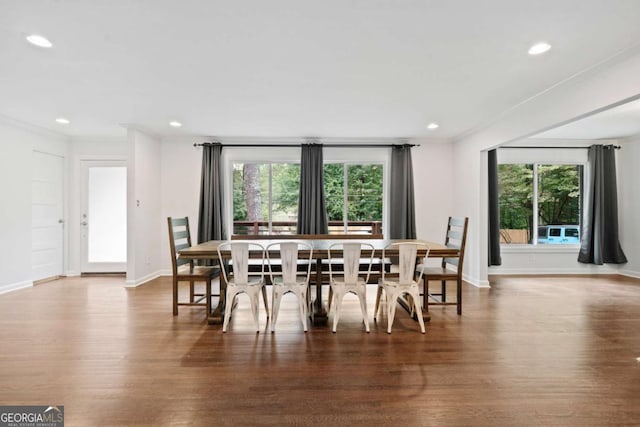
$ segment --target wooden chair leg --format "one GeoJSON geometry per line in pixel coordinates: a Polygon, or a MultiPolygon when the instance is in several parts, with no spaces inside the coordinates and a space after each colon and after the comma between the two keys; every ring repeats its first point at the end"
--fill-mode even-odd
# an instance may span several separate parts
{"type": "Polygon", "coordinates": [[[441,300],[443,303],[446,302],[446,280],[442,280],[441,283],[441,300]]]}
{"type": "Polygon", "coordinates": [[[458,277],[457,282],[457,314],[460,315],[462,314],[462,281],[461,277],[458,277]]]}
{"type": "Polygon", "coordinates": [[[177,278],[174,277],[173,282],[173,314],[175,317],[178,313],[178,283],[177,278]]]}
{"type": "Polygon", "coordinates": [[[428,283],[429,281],[425,279],[423,279],[423,307],[428,307],[429,301],[428,302],[429,296],[428,297],[429,292],[429,288],[428,283]]]}
{"type": "Polygon", "coordinates": [[[190,286],[190,302],[193,303],[195,302],[195,298],[194,293],[195,295],[194,288],[194,281],[192,280],[189,282],[190,286]]]}
{"type": "Polygon", "coordinates": [[[211,283],[211,279],[209,278],[206,282],[206,290],[205,294],[206,302],[206,317],[208,318],[211,312],[211,283]]]}

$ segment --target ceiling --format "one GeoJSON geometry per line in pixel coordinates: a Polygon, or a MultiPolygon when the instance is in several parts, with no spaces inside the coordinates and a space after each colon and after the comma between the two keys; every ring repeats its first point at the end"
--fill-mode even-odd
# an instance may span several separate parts
{"type": "MultiPolygon", "coordinates": [[[[506,0],[326,0],[322,1],[292,0],[180,0],[57,0],[25,1],[0,0],[0,115],[71,136],[102,137],[124,136],[124,124],[131,124],[160,136],[183,135],[286,137],[412,137],[457,138],[491,122],[502,113],[571,76],[632,47],[640,40],[640,0],[540,0],[533,2],[506,0]],[[48,50],[28,44],[24,37],[34,33],[47,37],[54,45],[48,50]],[[527,50],[536,41],[547,41],[554,47],[544,55],[528,56],[527,50]],[[68,126],[55,123],[57,116],[70,119],[68,126]],[[177,130],[167,124],[174,119],[184,124],[177,130]],[[436,121],[441,127],[431,131],[425,126],[436,121]]],[[[626,126],[611,120],[612,126],[626,126]]]]}

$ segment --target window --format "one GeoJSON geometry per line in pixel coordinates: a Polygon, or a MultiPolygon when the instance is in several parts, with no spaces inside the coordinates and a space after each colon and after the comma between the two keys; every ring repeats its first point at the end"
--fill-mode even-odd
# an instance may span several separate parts
{"type": "MultiPolygon", "coordinates": [[[[296,232],[300,174],[300,165],[293,163],[238,163],[233,163],[233,234],[292,234],[296,232]]],[[[351,233],[382,234],[383,184],[383,166],[379,164],[359,164],[329,163],[324,165],[325,194],[330,233],[351,233]]]]}
{"type": "Polygon", "coordinates": [[[553,164],[531,163],[529,164],[498,164],[500,216],[500,225],[501,243],[514,244],[579,244],[582,195],[583,166],[574,164],[553,164]]]}
{"type": "MultiPolygon", "coordinates": [[[[236,147],[223,150],[223,157],[228,178],[225,194],[230,235],[285,234],[295,234],[297,227],[298,203],[300,179],[300,147],[294,146],[267,150],[260,150],[236,147]]],[[[385,199],[387,191],[389,148],[351,149],[325,147],[324,152],[324,172],[325,194],[329,224],[329,232],[338,234],[345,233],[382,234],[383,222],[388,214],[385,199]]]]}
{"type": "Polygon", "coordinates": [[[383,196],[383,164],[375,164],[329,163],[324,165],[324,184],[330,233],[351,233],[382,234],[383,196]]]}
{"type": "Polygon", "coordinates": [[[293,163],[233,163],[233,234],[268,234],[295,233],[296,228],[300,173],[300,165],[293,163]]]}

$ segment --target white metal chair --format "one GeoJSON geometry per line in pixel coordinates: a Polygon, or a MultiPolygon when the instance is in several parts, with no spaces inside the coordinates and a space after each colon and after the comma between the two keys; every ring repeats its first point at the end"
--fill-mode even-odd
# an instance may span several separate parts
{"type": "Polygon", "coordinates": [[[256,330],[259,333],[259,302],[260,292],[262,292],[267,318],[269,317],[266,291],[264,277],[264,247],[258,243],[239,241],[222,242],[217,249],[219,260],[223,259],[222,252],[231,251],[231,269],[227,270],[229,266],[222,268],[223,275],[226,285],[225,314],[223,324],[223,332],[227,331],[228,324],[236,296],[241,293],[246,293],[249,297],[256,330]],[[259,250],[261,253],[261,269],[257,272],[249,272],[249,259],[251,250],[259,250]]]}
{"type": "Polygon", "coordinates": [[[419,248],[426,248],[425,258],[428,257],[429,248],[426,244],[409,242],[396,242],[387,246],[384,251],[383,259],[387,259],[387,250],[399,251],[398,260],[398,279],[393,279],[385,275],[383,268],[382,277],[379,283],[376,300],[374,316],[374,320],[376,320],[380,307],[380,300],[384,290],[386,299],[387,317],[387,333],[391,333],[392,325],[394,320],[397,303],[397,299],[404,295],[408,295],[415,311],[410,314],[416,314],[420,327],[421,333],[425,333],[425,328],[422,314],[420,289],[419,287],[422,280],[423,272],[423,268],[419,269],[416,276],[416,262],[417,252],[419,248]]]}
{"type": "Polygon", "coordinates": [[[312,246],[308,243],[291,241],[293,242],[277,242],[268,245],[266,249],[270,277],[272,285],[272,302],[271,331],[275,333],[275,327],[277,320],[281,300],[284,295],[288,293],[292,293],[296,295],[299,304],[300,316],[304,331],[307,332],[308,306],[308,293],[312,262],[313,252],[312,246]],[[271,257],[270,252],[275,250],[279,251],[279,262],[271,257]],[[306,267],[306,272],[298,272],[299,261],[303,261],[302,265],[306,267]],[[303,258],[298,256],[300,250],[308,251],[308,255],[303,258]]]}
{"type": "Polygon", "coordinates": [[[366,303],[366,286],[370,276],[374,253],[374,246],[368,243],[356,242],[332,243],[328,249],[329,272],[330,282],[330,289],[328,305],[330,310],[332,305],[332,298],[336,300],[333,306],[333,326],[332,330],[335,334],[340,316],[343,296],[349,293],[353,293],[359,298],[364,325],[367,333],[370,332],[366,303]],[[343,271],[334,271],[334,264],[337,260],[333,257],[339,253],[342,261],[343,271]],[[371,254],[366,263],[361,257],[361,252],[363,248],[370,250],[371,254]],[[366,272],[361,270],[361,264],[368,264],[366,272]],[[365,275],[363,280],[362,275],[365,275]]]}

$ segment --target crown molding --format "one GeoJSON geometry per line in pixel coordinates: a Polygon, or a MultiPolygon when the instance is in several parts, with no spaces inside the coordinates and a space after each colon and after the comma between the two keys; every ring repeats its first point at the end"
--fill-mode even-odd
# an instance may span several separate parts
{"type": "Polygon", "coordinates": [[[126,143],[127,141],[126,135],[121,137],[112,137],[90,136],[74,136],[70,137],[70,142],[73,143],[126,143]]]}
{"type": "Polygon", "coordinates": [[[41,136],[53,138],[64,141],[68,142],[70,140],[70,136],[63,133],[57,132],[47,128],[38,126],[33,124],[16,119],[0,114],[0,124],[2,124],[30,132],[41,136]]]}
{"type": "Polygon", "coordinates": [[[162,139],[162,136],[156,133],[150,129],[136,123],[120,123],[120,127],[121,126],[127,130],[133,130],[141,132],[155,139],[160,140],[162,139]]]}

